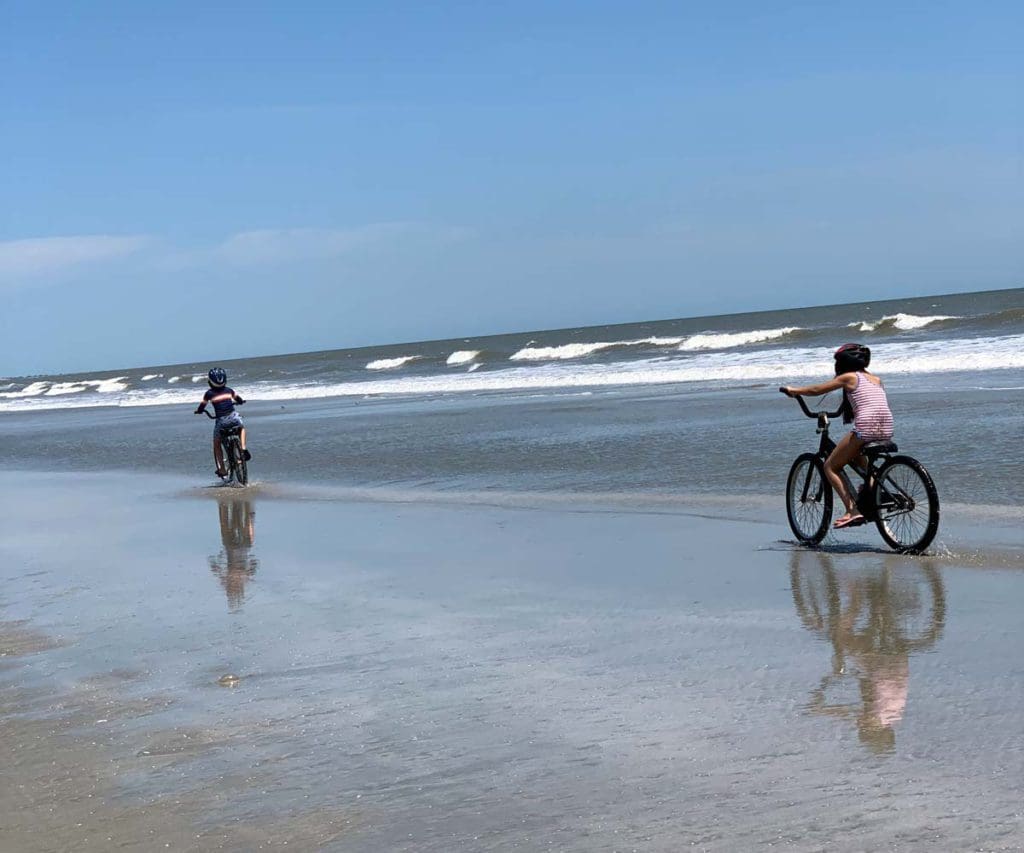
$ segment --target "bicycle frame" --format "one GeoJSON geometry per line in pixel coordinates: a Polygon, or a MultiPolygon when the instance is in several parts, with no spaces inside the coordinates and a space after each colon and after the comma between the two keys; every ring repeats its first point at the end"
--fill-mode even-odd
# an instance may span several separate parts
{"type": "MultiPolygon", "coordinates": [[[[242,452],[240,438],[240,428],[232,428],[220,436],[221,444],[224,455],[224,460],[227,465],[228,474],[220,479],[228,483],[233,479],[237,480],[236,469],[242,458],[242,452]]],[[[216,420],[216,416],[207,411],[205,413],[209,419],[216,420]]]]}
{"type": "MultiPolygon", "coordinates": [[[[831,412],[812,412],[802,398],[795,397],[806,416],[817,420],[817,432],[820,436],[819,447],[816,455],[824,462],[838,445],[829,436],[830,420],[843,414],[841,409],[831,412]]],[[[865,488],[859,493],[853,488],[845,469],[840,473],[846,480],[846,484],[859,509],[866,521],[873,521],[878,512],[872,488],[865,488]]],[[[862,457],[868,462],[865,468],[858,464],[856,458],[845,467],[852,469],[867,486],[873,483],[875,475],[881,466],[878,460],[887,460],[891,454],[884,452],[872,457],[866,454],[862,457]]],[[[802,497],[804,501],[808,498],[807,491],[811,482],[809,477],[805,482],[802,497]]],[[[898,496],[893,496],[886,491],[891,499],[898,500],[898,496]]]]}

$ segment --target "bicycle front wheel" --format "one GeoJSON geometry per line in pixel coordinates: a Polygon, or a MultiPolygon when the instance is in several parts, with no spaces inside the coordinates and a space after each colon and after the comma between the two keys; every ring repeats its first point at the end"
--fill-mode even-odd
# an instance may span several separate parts
{"type": "Polygon", "coordinates": [[[787,512],[790,526],[794,534],[801,543],[811,545],[819,544],[828,531],[832,515],[833,499],[831,487],[825,478],[823,462],[816,454],[807,453],[797,457],[790,470],[786,490],[787,512]]]}
{"type": "Polygon", "coordinates": [[[938,530],[940,510],[937,490],[927,470],[916,460],[908,456],[893,456],[879,471],[875,488],[877,512],[876,525],[880,534],[889,546],[901,553],[920,553],[931,544],[938,530]]]}

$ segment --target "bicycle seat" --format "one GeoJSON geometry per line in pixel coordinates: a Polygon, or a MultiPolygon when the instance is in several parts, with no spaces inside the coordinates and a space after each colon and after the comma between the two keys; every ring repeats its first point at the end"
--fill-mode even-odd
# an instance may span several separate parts
{"type": "Polygon", "coordinates": [[[888,441],[873,441],[865,444],[862,449],[866,456],[873,458],[883,454],[898,452],[898,447],[894,442],[888,441]]]}
{"type": "Polygon", "coordinates": [[[220,434],[225,437],[230,436],[236,435],[240,435],[242,427],[237,425],[233,425],[226,428],[222,429],[220,434]]]}

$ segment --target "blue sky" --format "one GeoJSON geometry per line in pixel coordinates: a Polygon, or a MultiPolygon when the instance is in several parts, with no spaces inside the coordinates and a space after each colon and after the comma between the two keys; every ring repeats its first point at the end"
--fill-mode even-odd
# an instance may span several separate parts
{"type": "Polygon", "coordinates": [[[639,320],[1024,285],[1024,7],[1018,3],[433,3],[13,3],[0,1],[0,301],[0,376],[246,356],[514,330],[639,320]]]}

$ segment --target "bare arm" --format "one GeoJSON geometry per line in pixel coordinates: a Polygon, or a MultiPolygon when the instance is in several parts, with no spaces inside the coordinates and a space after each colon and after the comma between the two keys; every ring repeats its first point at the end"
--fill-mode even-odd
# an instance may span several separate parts
{"type": "Polygon", "coordinates": [[[808,386],[798,387],[784,386],[783,390],[789,397],[800,396],[819,396],[843,388],[852,391],[856,386],[856,375],[852,373],[846,373],[825,382],[808,386]]]}

